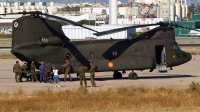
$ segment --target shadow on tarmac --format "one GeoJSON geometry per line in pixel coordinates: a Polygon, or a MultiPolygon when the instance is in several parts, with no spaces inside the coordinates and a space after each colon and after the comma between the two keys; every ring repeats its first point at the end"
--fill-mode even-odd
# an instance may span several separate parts
{"type": "MultiPolygon", "coordinates": [[[[135,80],[144,79],[165,79],[170,78],[168,79],[173,78],[186,78],[195,77],[199,77],[197,76],[187,75],[173,74],[171,75],[165,75],[151,76],[137,76],[139,77],[135,80]]],[[[120,79],[113,79],[113,77],[109,75],[111,77],[98,77],[100,76],[94,78],[96,79],[93,80],[99,81],[114,80],[131,80],[127,77],[123,77],[120,79]]],[[[75,81],[79,81],[80,80],[77,76],[76,78],[72,78],[74,82],[75,81]]],[[[86,80],[90,80],[89,76],[88,78],[87,76],[86,80]]],[[[63,81],[63,78],[60,78],[61,81],[63,81]]],[[[69,81],[69,78],[67,78],[67,81],[69,81]]]]}

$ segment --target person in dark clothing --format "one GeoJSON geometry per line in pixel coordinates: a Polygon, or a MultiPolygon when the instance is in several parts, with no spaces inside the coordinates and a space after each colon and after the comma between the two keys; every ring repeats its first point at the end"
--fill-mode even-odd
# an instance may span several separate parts
{"type": "Polygon", "coordinates": [[[39,67],[40,73],[40,84],[43,80],[44,82],[45,83],[46,83],[46,79],[45,75],[46,67],[44,64],[44,63],[43,61],[39,67]]]}

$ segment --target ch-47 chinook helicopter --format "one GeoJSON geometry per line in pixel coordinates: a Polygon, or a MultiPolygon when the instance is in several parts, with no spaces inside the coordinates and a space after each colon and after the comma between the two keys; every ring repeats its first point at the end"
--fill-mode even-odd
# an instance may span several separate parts
{"type": "MultiPolygon", "coordinates": [[[[12,42],[12,48],[11,53],[15,55],[19,60],[29,62],[34,59],[38,68],[41,61],[46,62],[50,60],[53,65],[60,67],[64,64],[66,59],[70,59],[72,69],[71,73],[76,73],[80,63],[90,68],[89,62],[93,62],[97,67],[97,72],[114,71],[113,78],[122,78],[122,74],[120,71],[132,70],[129,74],[128,77],[131,79],[137,79],[137,74],[133,70],[142,70],[149,69],[151,73],[155,68],[160,72],[167,72],[167,67],[171,68],[185,63],[191,60],[191,54],[188,53],[181,50],[178,44],[175,39],[173,27],[180,27],[195,30],[195,29],[184,27],[174,24],[165,23],[161,23],[142,25],[138,25],[120,28],[102,32],[99,32],[81,25],[77,23],[70,20],[36,11],[37,12],[29,12],[9,13],[12,14],[22,14],[23,16],[13,21],[12,42]],[[159,25],[159,27],[152,29],[133,39],[117,40],[113,39],[105,40],[93,40],[75,41],[71,41],[63,32],[60,23],[56,21],[45,18],[43,16],[52,18],[67,22],[73,25],[78,26],[85,28],[94,32],[94,35],[100,36],[126,30],[128,29],[149,26],[159,25]]],[[[0,14],[3,15],[9,15],[7,14],[0,14]]]]}

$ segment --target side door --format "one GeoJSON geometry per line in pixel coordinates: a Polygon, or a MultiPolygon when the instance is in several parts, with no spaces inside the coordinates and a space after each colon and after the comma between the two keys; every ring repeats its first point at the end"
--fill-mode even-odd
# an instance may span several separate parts
{"type": "Polygon", "coordinates": [[[156,55],[155,59],[156,58],[155,62],[156,64],[155,63],[157,71],[160,73],[167,72],[166,56],[166,52],[165,47],[164,45],[158,45],[156,46],[155,47],[155,57],[156,55]]]}

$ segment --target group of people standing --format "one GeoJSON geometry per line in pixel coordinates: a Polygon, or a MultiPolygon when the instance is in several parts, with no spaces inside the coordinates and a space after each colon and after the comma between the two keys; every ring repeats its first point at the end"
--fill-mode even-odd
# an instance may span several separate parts
{"type": "MultiPolygon", "coordinates": [[[[44,62],[41,62],[41,65],[39,66],[40,76],[40,84],[43,81],[45,84],[47,80],[49,80],[53,79],[55,86],[56,87],[60,87],[60,80],[58,74],[58,70],[56,66],[52,67],[51,62],[50,64],[50,60],[45,66],[44,62]],[[53,72],[53,78],[52,75],[52,70],[53,72]]],[[[22,78],[23,76],[27,76],[27,68],[28,68],[26,63],[24,63],[21,67],[18,61],[16,61],[16,63],[13,67],[13,71],[15,74],[15,78],[16,82],[22,82],[22,78]]],[[[85,76],[85,72],[89,69],[86,67],[82,63],[78,69],[78,73],[80,76],[80,82],[81,88],[83,85],[83,81],[85,85],[86,88],[87,86],[86,78],[85,76]]],[[[66,60],[66,64],[63,65],[63,66],[65,69],[64,80],[62,81],[66,82],[67,74],[69,77],[70,82],[72,82],[72,79],[70,74],[71,68],[71,66],[69,60],[66,60]]],[[[96,87],[96,85],[94,79],[96,67],[93,63],[94,62],[90,62],[90,67],[91,65],[89,72],[90,72],[90,76],[92,87],[96,87]]],[[[37,82],[39,82],[35,71],[36,67],[34,63],[34,61],[32,61],[30,66],[31,78],[32,82],[34,82],[34,78],[37,82]]],[[[27,80],[28,82],[28,77],[27,80]]]]}
{"type": "MultiPolygon", "coordinates": [[[[86,88],[87,86],[87,84],[85,75],[85,71],[89,70],[88,69],[87,67],[82,64],[81,64],[79,68],[78,67],[78,72],[80,76],[80,84],[82,88],[83,84],[83,80],[86,88]]],[[[90,78],[92,86],[92,87],[96,87],[95,80],[94,82],[95,71],[96,67],[95,66],[92,62],[90,62],[90,66],[91,66],[89,71],[90,73],[90,78]]]]}
{"type": "MultiPolygon", "coordinates": [[[[87,67],[82,64],[81,64],[79,68],[78,67],[78,71],[77,71],[80,76],[80,82],[81,88],[83,85],[83,81],[85,85],[85,87],[87,87],[87,83],[85,75],[85,72],[89,69],[87,67]]],[[[96,87],[96,85],[94,79],[96,67],[93,63],[94,62],[90,62],[90,66],[91,66],[89,71],[90,73],[90,78],[92,86],[92,87],[96,87]]],[[[72,81],[71,74],[70,76],[71,66],[69,60],[66,60],[66,64],[65,64],[62,66],[66,69],[64,77],[64,82],[66,82],[66,78],[68,74],[70,81],[72,81]]]]}
{"type": "MultiPolygon", "coordinates": [[[[32,61],[30,65],[30,69],[31,77],[28,77],[27,74],[28,73],[27,70],[28,68],[27,63],[24,63],[21,67],[18,60],[17,62],[16,60],[16,64],[13,67],[13,71],[15,74],[15,78],[16,82],[22,82],[22,78],[24,77],[27,78],[27,82],[29,79],[30,78],[33,83],[35,79],[38,83],[39,82],[35,71],[36,67],[34,63],[34,61],[32,61]]],[[[42,63],[41,61],[41,65],[39,66],[40,74],[40,82],[42,81],[46,82],[46,79],[49,80],[52,78],[51,72],[53,69],[53,68],[50,63],[49,61],[45,66],[43,61],[42,63]]]]}

